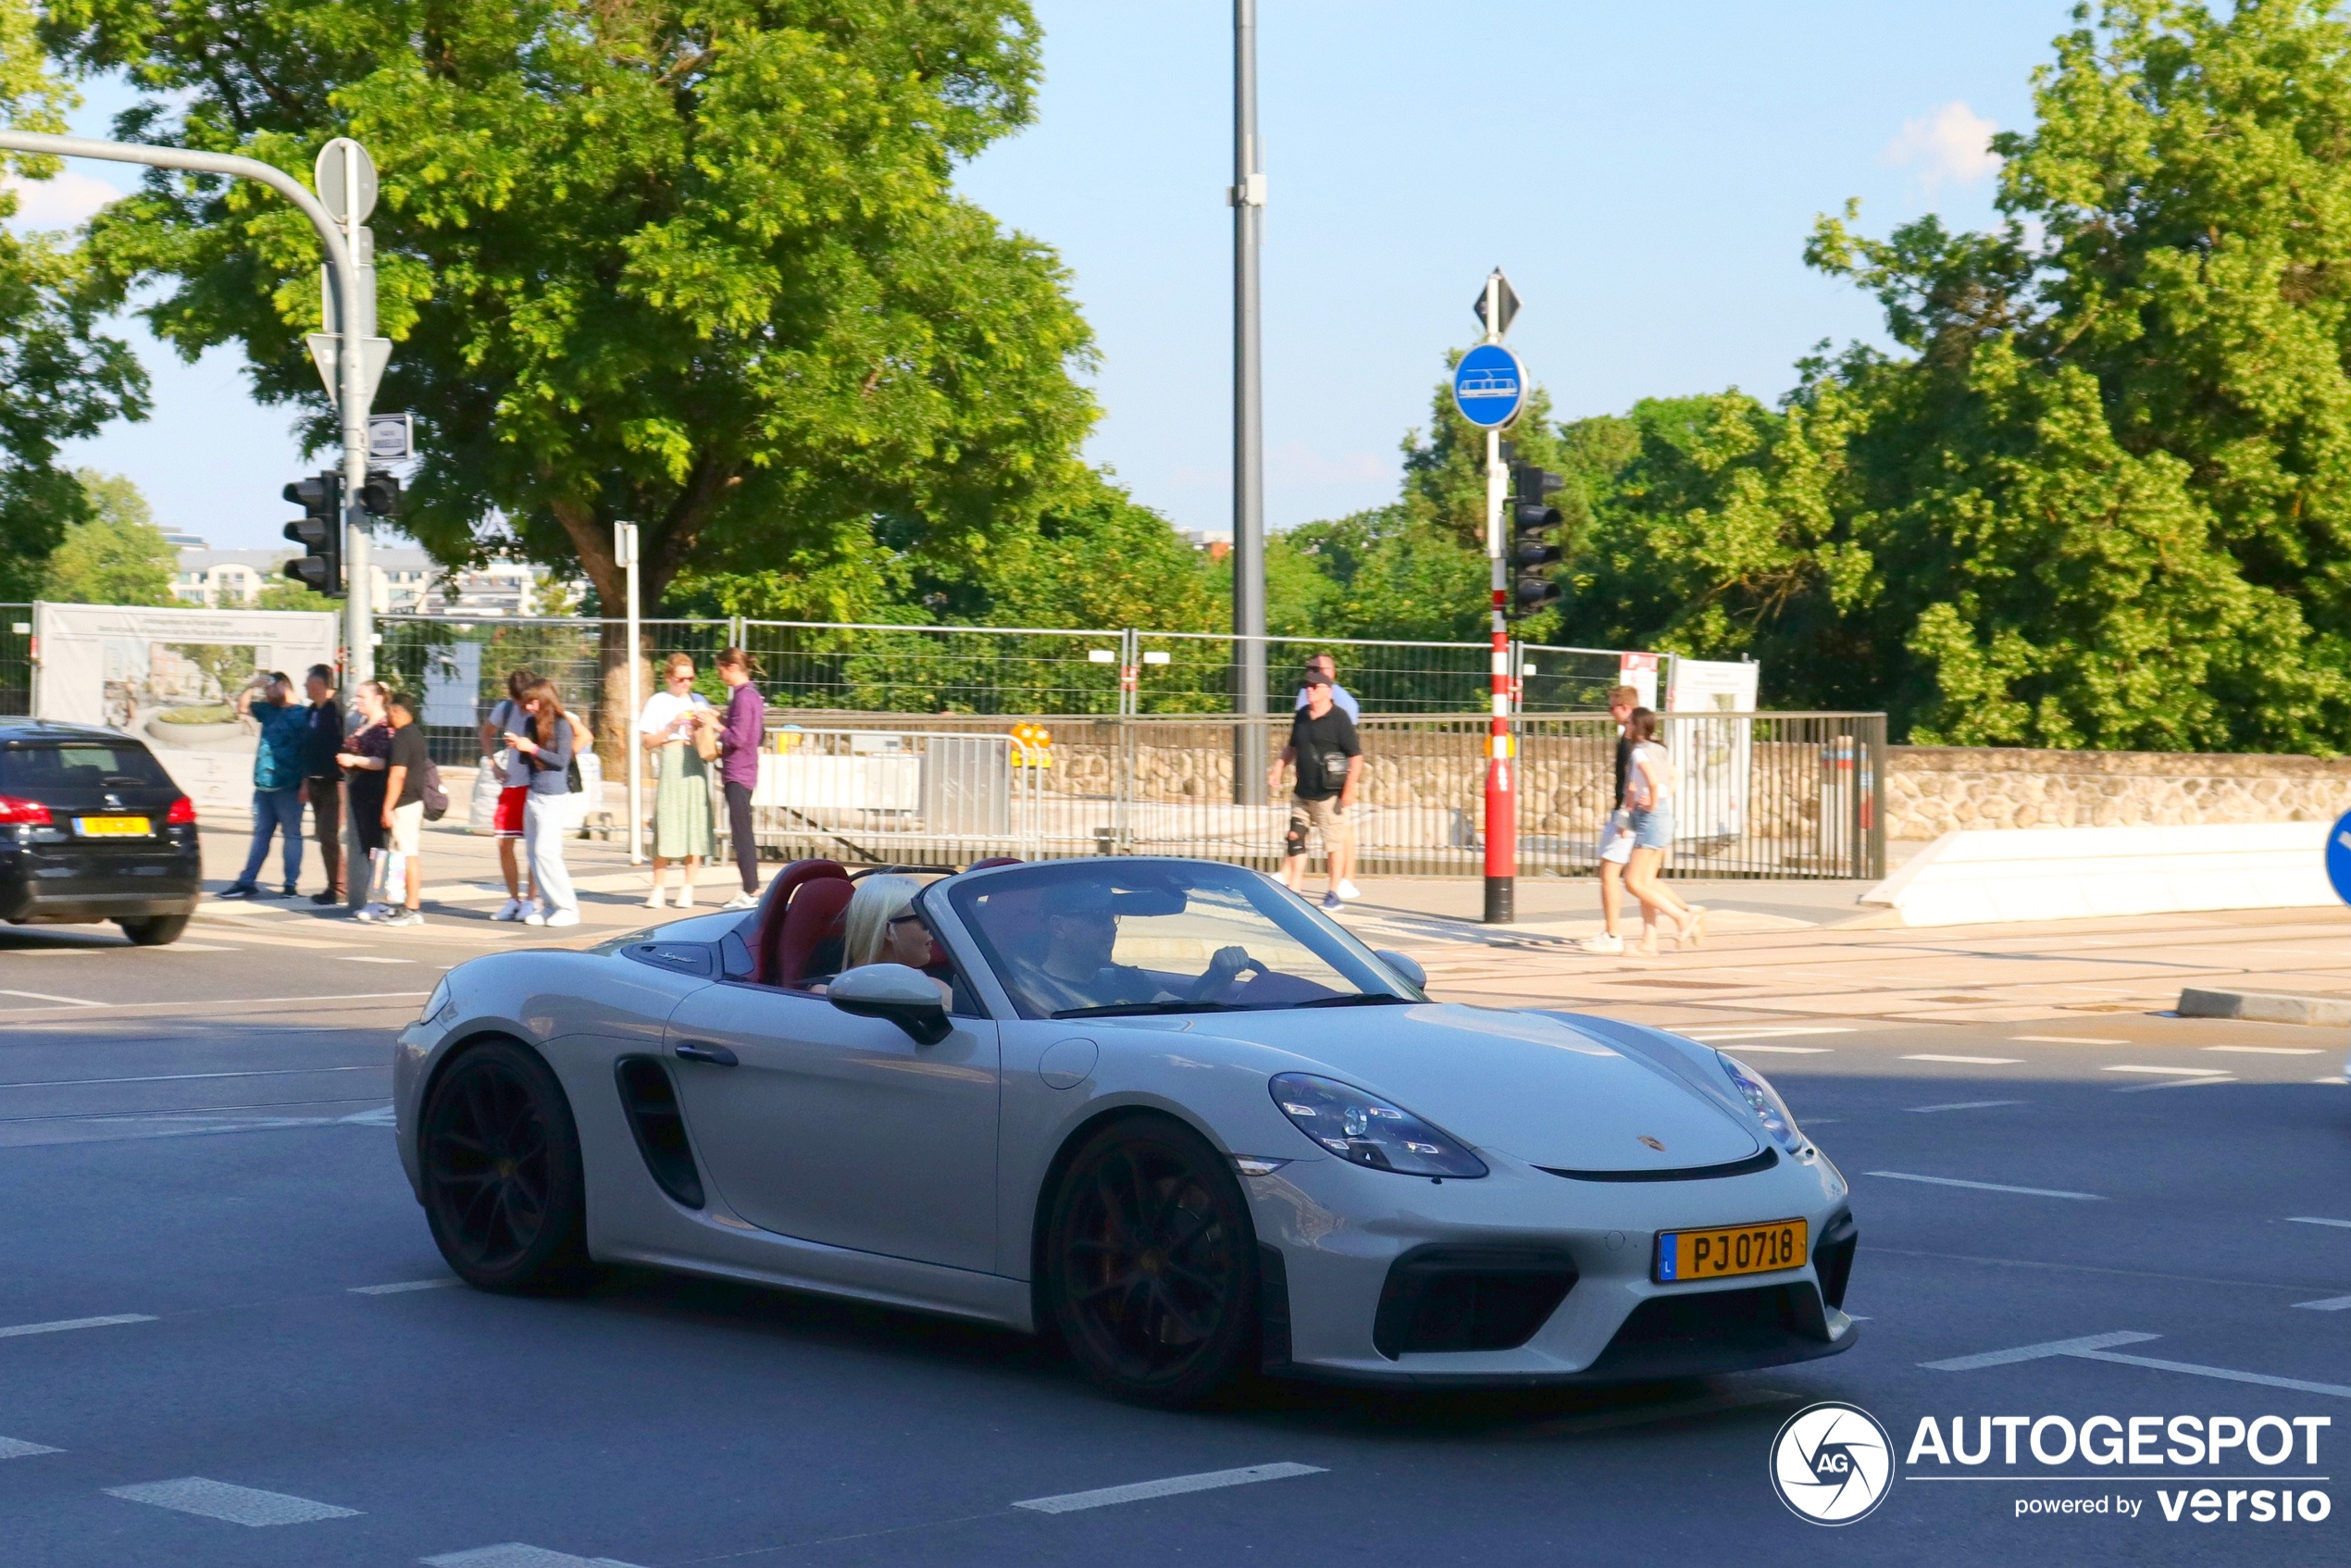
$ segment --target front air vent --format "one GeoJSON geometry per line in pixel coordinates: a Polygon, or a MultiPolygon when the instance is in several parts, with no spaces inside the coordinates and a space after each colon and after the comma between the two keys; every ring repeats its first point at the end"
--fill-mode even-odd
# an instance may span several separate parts
{"type": "Polygon", "coordinates": [[[1858,1240],[1858,1228],[1850,1211],[1841,1211],[1824,1226],[1813,1251],[1813,1262],[1824,1302],[1832,1309],[1842,1309],[1858,1240]]]}
{"type": "Polygon", "coordinates": [[[622,1056],[616,1064],[616,1077],[623,1108],[648,1171],[665,1194],[687,1208],[701,1210],[704,1205],[704,1195],[673,1084],[662,1061],[649,1055],[622,1056]]]}
{"type": "Polygon", "coordinates": [[[1711,1165],[1646,1170],[1586,1170],[1536,1166],[1549,1174],[1579,1181],[1613,1183],[1666,1182],[1720,1178],[1757,1173],[1773,1168],[1779,1161],[1775,1151],[1768,1146],[1755,1155],[1738,1161],[1711,1165]]]}
{"type": "Polygon", "coordinates": [[[1390,1361],[1413,1352],[1502,1350],[1519,1347],[1535,1335],[1577,1281],[1577,1269],[1568,1254],[1550,1248],[1424,1246],[1403,1254],[1391,1267],[1380,1297],[1374,1329],[1375,1348],[1390,1361]]]}

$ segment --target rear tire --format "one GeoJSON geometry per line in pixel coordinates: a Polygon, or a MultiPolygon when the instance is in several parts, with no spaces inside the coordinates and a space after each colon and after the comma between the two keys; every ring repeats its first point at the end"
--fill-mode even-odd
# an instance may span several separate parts
{"type": "Polygon", "coordinates": [[[1155,1115],[1112,1122],[1090,1137],[1071,1160],[1051,1207],[1043,1251],[1044,1294],[1050,1320],[1088,1377],[1122,1399],[1165,1408],[1195,1405],[1245,1372],[1253,1361],[1258,1337],[1259,1286],[1256,1241],[1245,1200],[1228,1162],[1189,1128],[1155,1115]]]}
{"type": "Polygon", "coordinates": [[[131,943],[142,946],[166,945],[178,940],[184,933],[192,915],[182,915],[121,918],[116,921],[131,943]]]}
{"type": "Polygon", "coordinates": [[[477,1288],[505,1293],[542,1293],[578,1288],[591,1274],[585,1243],[584,1176],[577,1128],[560,1085],[541,1057],[514,1040],[494,1038],[469,1047],[442,1070],[427,1095],[417,1132],[424,1202],[434,1240],[454,1272],[477,1288]]]}

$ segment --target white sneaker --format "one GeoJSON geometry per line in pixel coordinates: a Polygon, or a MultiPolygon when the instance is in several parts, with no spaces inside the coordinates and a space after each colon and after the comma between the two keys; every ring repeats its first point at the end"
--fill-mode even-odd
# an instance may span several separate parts
{"type": "Polygon", "coordinates": [[[362,923],[378,923],[390,912],[390,906],[379,902],[367,904],[355,913],[354,918],[362,923]]]}
{"type": "Polygon", "coordinates": [[[521,919],[526,908],[525,902],[518,897],[509,897],[504,902],[491,916],[494,921],[514,922],[521,919]]]}
{"type": "Polygon", "coordinates": [[[644,900],[645,907],[658,909],[665,907],[664,890],[656,886],[644,900]]]}
{"type": "Polygon", "coordinates": [[[548,917],[545,912],[533,905],[522,917],[522,924],[536,927],[548,924],[548,917]]]}
{"type": "Polygon", "coordinates": [[[403,909],[381,918],[377,924],[388,927],[410,927],[422,926],[427,922],[419,910],[403,909]]]}
{"type": "Polygon", "coordinates": [[[577,926],[582,921],[579,913],[575,909],[559,909],[544,916],[543,925],[552,927],[558,927],[577,926]]]}
{"type": "Polygon", "coordinates": [[[690,883],[679,889],[675,906],[680,909],[693,908],[695,903],[693,884],[690,883]]]}
{"type": "Polygon", "coordinates": [[[721,906],[723,911],[739,911],[757,908],[760,902],[758,895],[748,892],[739,894],[721,906]]]}
{"type": "Polygon", "coordinates": [[[1606,935],[1585,939],[1580,944],[1582,951],[1605,955],[1621,955],[1624,950],[1623,942],[1621,937],[1606,935]]]}
{"type": "Polygon", "coordinates": [[[1350,880],[1342,880],[1334,890],[1340,899],[1346,901],[1359,900],[1362,895],[1360,889],[1350,880]]]}

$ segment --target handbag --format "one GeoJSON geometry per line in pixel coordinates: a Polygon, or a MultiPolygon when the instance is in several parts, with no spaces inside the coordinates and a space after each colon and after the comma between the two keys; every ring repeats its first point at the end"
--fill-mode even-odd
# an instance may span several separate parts
{"type": "Polygon", "coordinates": [[[692,743],[697,756],[706,764],[719,760],[721,753],[720,735],[714,727],[697,723],[694,728],[692,743]]]}

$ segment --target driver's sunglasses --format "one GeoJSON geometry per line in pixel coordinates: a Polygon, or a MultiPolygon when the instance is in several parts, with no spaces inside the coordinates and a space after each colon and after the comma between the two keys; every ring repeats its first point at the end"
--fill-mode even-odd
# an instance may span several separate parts
{"type": "Polygon", "coordinates": [[[920,923],[922,917],[917,914],[906,913],[892,916],[886,923],[886,927],[892,928],[902,923],[920,923]]]}

